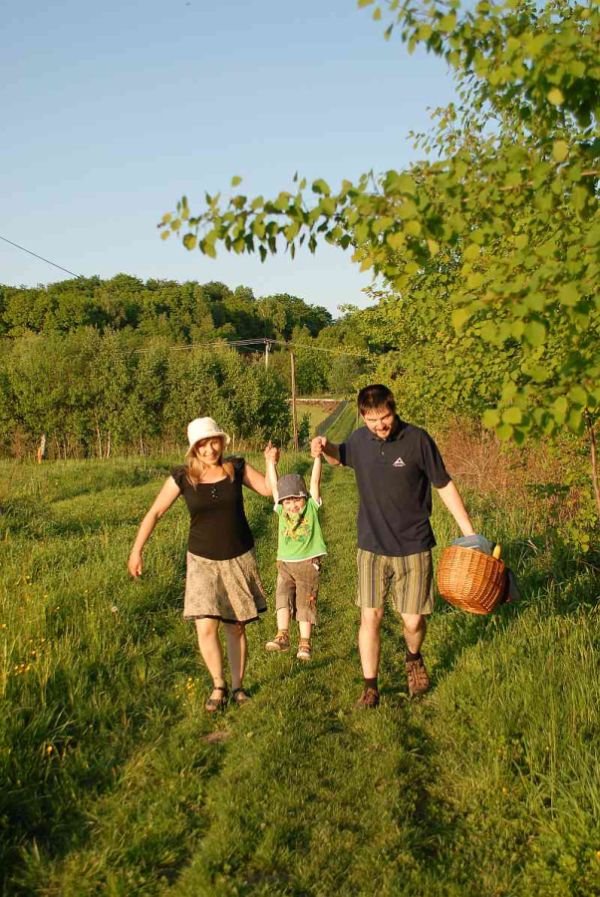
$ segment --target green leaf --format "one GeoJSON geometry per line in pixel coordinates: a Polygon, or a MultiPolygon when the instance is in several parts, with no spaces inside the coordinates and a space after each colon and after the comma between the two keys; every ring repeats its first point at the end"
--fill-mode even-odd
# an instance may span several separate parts
{"type": "Polygon", "coordinates": [[[417,191],[417,185],[413,178],[407,174],[400,174],[395,179],[394,184],[395,188],[404,193],[408,193],[412,195],[415,195],[417,191]]]}
{"type": "Polygon", "coordinates": [[[197,237],[191,233],[187,233],[183,238],[183,244],[187,250],[192,250],[196,248],[197,242],[197,237]]]}
{"type": "Polygon", "coordinates": [[[454,30],[457,20],[456,14],[452,13],[442,17],[439,21],[438,25],[438,29],[443,33],[448,33],[454,30]]]}
{"type": "Polygon", "coordinates": [[[519,171],[511,171],[506,175],[505,182],[506,187],[515,187],[519,186],[522,182],[522,177],[519,171]]]}
{"type": "Polygon", "coordinates": [[[358,7],[361,8],[365,7],[372,4],[375,0],[358,0],[358,7]]]}
{"type": "Polygon", "coordinates": [[[517,249],[522,249],[526,248],[529,242],[529,237],[525,234],[518,234],[514,239],[514,243],[517,249]]]}
{"type": "Polygon", "coordinates": [[[239,176],[233,176],[231,180],[231,186],[234,187],[238,186],[242,181],[242,178],[239,176]]]}
{"type": "Polygon", "coordinates": [[[546,327],[541,322],[533,320],[525,324],[524,331],[524,336],[531,346],[536,347],[540,346],[545,342],[546,336],[546,327]]]}
{"type": "Polygon", "coordinates": [[[584,423],[582,411],[580,409],[572,408],[569,412],[566,421],[567,425],[571,431],[577,434],[582,434],[584,426],[583,428],[584,423]]]}
{"type": "Polygon", "coordinates": [[[384,231],[388,230],[394,223],[394,219],[389,216],[383,216],[378,218],[373,222],[372,227],[372,232],[377,235],[384,231]]]}
{"type": "Polygon", "coordinates": [[[560,163],[564,162],[567,158],[569,154],[569,147],[565,140],[558,140],[554,142],[552,152],[553,158],[555,162],[560,163]]]}
{"type": "Polygon", "coordinates": [[[575,306],[579,300],[579,292],[577,286],[573,283],[563,284],[559,290],[558,293],[559,302],[563,305],[569,307],[575,306]]]}
{"type": "Polygon", "coordinates": [[[404,229],[405,233],[409,235],[409,236],[418,237],[421,233],[422,228],[420,222],[417,220],[411,220],[406,223],[404,229]]]}
{"type": "Polygon", "coordinates": [[[502,441],[508,441],[511,437],[513,433],[513,428],[510,424],[506,423],[502,423],[497,427],[496,432],[498,438],[502,441]]]}
{"type": "Polygon", "coordinates": [[[467,287],[474,290],[478,289],[484,282],[484,275],[480,272],[472,272],[467,278],[467,287]]]}
{"type": "Polygon", "coordinates": [[[551,409],[555,421],[560,424],[565,422],[568,406],[568,402],[566,396],[560,396],[554,402],[551,409]]]}
{"type": "Polygon", "coordinates": [[[562,92],[559,88],[555,87],[550,90],[547,94],[547,98],[550,103],[555,106],[560,106],[564,104],[564,96],[562,92]]]}
{"type": "Polygon", "coordinates": [[[392,233],[388,233],[386,236],[386,242],[391,248],[395,250],[399,250],[403,248],[406,244],[406,240],[405,235],[401,232],[396,232],[392,233]]]}
{"type": "Polygon", "coordinates": [[[495,324],[491,321],[487,321],[482,327],[480,333],[481,337],[485,342],[492,343],[496,342],[497,338],[497,328],[495,324]]]}
{"type": "Polygon", "coordinates": [[[418,216],[418,211],[415,203],[410,200],[405,200],[398,208],[397,213],[399,218],[405,220],[414,218],[418,216]]]}
{"type": "Polygon", "coordinates": [[[484,427],[490,429],[494,429],[500,422],[500,417],[499,413],[497,409],[487,409],[483,414],[482,418],[482,422],[484,427]]]}
{"type": "Polygon", "coordinates": [[[502,413],[502,422],[510,424],[517,424],[521,423],[523,415],[521,409],[515,406],[505,409],[502,413]]]}
{"type": "Polygon", "coordinates": [[[551,373],[549,369],[541,365],[532,365],[529,370],[529,374],[536,383],[541,383],[549,379],[551,373]]]}
{"type": "Polygon", "coordinates": [[[480,253],[480,247],[476,244],[471,244],[466,247],[463,253],[463,257],[467,260],[471,261],[479,257],[480,253]]]}
{"type": "Polygon", "coordinates": [[[586,407],[588,399],[588,395],[586,391],[582,386],[576,385],[570,389],[569,393],[569,397],[573,404],[579,407],[586,407]]]}
{"type": "Polygon", "coordinates": [[[456,331],[460,332],[467,321],[470,317],[470,312],[465,308],[455,309],[452,313],[452,324],[456,331]]]}
{"type": "MultiPolygon", "coordinates": [[[[313,182],[312,187],[312,191],[319,194],[323,194],[329,196],[331,192],[330,187],[324,179],[318,179],[313,182]]],[[[372,0],[369,1],[372,2],[372,0]]]]}

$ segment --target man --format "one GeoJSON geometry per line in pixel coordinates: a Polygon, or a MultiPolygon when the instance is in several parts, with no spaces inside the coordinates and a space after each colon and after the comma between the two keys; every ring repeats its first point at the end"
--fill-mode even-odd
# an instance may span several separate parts
{"type": "Polygon", "coordinates": [[[358,519],[358,581],[357,604],[362,610],[358,642],[365,687],[357,706],[376,707],[379,702],[378,679],[381,638],[380,632],[386,598],[390,598],[403,621],[409,695],[420,695],[429,688],[429,677],[420,651],[426,634],[426,616],[433,611],[433,572],[431,550],[435,542],[429,519],[431,512],[431,484],[437,489],[440,497],[454,518],[463,535],[473,535],[474,530],[459,493],[447,472],[436,444],[426,431],[403,421],[397,416],[394,396],[386,386],[376,384],[362,388],[358,395],[358,409],[366,426],[355,430],[345,443],[336,446],[321,435],[311,440],[312,457],[323,454],[329,464],[350,466],[354,469],[360,500],[358,519]]]}

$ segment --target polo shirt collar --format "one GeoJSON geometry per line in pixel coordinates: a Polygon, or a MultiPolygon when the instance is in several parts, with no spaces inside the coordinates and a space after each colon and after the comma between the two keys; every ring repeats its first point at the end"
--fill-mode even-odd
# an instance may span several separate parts
{"type": "Polygon", "coordinates": [[[379,443],[388,443],[393,442],[400,438],[401,435],[406,426],[405,422],[401,420],[399,416],[395,414],[394,424],[390,433],[386,439],[381,439],[369,430],[369,434],[372,441],[379,443]]]}

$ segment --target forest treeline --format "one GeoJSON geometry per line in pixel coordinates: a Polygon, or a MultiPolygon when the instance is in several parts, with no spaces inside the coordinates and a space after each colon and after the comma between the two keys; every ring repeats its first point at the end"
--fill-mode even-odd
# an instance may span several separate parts
{"type": "Polygon", "coordinates": [[[141,280],[121,273],[108,281],[95,278],[71,280],[35,288],[0,287],[0,450],[4,456],[31,457],[45,433],[48,457],[109,456],[115,452],[146,452],[161,446],[181,443],[184,423],[192,417],[211,413],[241,441],[256,444],[269,436],[286,443],[291,435],[289,353],[276,345],[270,353],[268,370],[260,353],[227,347],[229,341],[264,337],[295,345],[297,387],[300,394],[349,391],[366,365],[359,355],[341,355],[339,351],[359,352],[369,348],[366,338],[347,323],[352,313],[335,322],[327,309],[286,293],[258,298],[246,286],[233,289],[219,282],[208,283],[141,280]]]}

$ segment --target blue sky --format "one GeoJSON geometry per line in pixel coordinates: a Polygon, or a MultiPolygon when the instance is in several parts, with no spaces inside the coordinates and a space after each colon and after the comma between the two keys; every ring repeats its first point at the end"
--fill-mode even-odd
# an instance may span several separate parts
{"type": "MultiPolygon", "coordinates": [[[[342,303],[367,304],[361,291],[369,282],[340,250],[322,246],[315,255],[281,256],[262,264],[257,258],[220,255],[215,261],[185,250],[175,241],[161,242],[155,224],[184,192],[197,207],[206,190],[227,192],[232,175],[243,175],[245,193],[271,195],[289,187],[295,170],[309,178],[324,177],[333,184],[372,168],[377,171],[406,166],[415,157],[408,132],[428,129],[429,108],[447,104],[455,95],[445,63],[420,51],[410,57],[398,39],[384,42],[382,22],[372,22],[369,10],[357,10],[355,0],[210,2],[203,0],[129,0],[29,2],[4,1],[1,8],[0,76],[4,138],[0,143],[0,192],[4,200],[0,234],[80,274],[110,277],[121,271],[143,278],[220,280],[231,286],[250,285],[257,296],[286,291],[334,310],[342,303]]],[[[63,279],[61,272],[0,241],[0,283],[33,285],[63,279]]]]}

